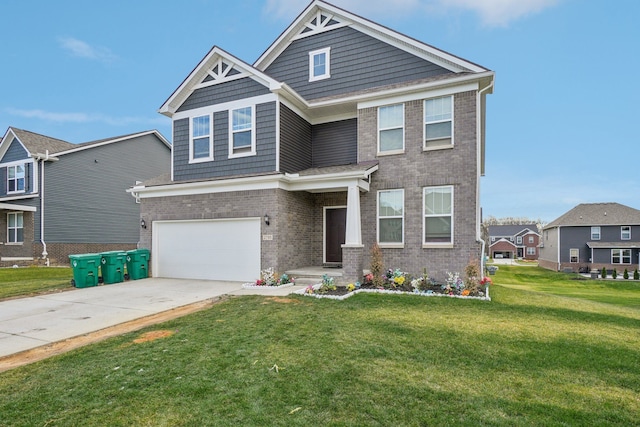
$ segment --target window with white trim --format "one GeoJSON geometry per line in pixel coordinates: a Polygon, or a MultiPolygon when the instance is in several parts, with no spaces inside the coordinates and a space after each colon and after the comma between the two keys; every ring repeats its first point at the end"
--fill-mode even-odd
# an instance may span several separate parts
{"type": "Polygon", "coordinates": [[[517,236],[516,238],[516,242],[517,244],[521,244],[523,243],[522,236],[517,236]]]}
{"type": "Polygon", "coordinates": [[[238,157],[256,154],[255,131],[255,123],[254,106],[244,107],[230,110],[229,151],[229,158],[238,157]]]}
{"type": "Polygon", "coordinates": [[[631,240],[631,226],[622,226],[621,229],[621,240],[631,240]]]}
{"type": "Polygon", "coordinates": [[[25,164],[18,164],[20,165],[7,166],[7,193],[25,192],[25,164]]]}
{"type": "Polygon", "coordinates": [[[453,145],[453,95],[425,100],[424,104],[425,118],[424,149],[435,149],[445,147],[449,147],[453,145]]]}
{"type": "Polygon", "coordinates": [[[23,228],[23,212],[11,212],[7,214],[7,243],[20,243],[24,241],[23,228]]]}
{"type": "Polygon", "coordinates": [[[591,229],[591,240],[600,240],[601,236],[601,230],[600,226],[592,226],[591,229]]]}
{"type": "Polygon", "coordinates": [[[330,52],[331,48],[330,47],[310,52],[309,53],[309,81],[311,82],[319,80],[326,79],[330,77],[330,52]]]}
{"type": "Polygon", "coordinates": [[[579,249],[575,248],[571,248],[573,249],[570,249],[570,263],[578,263],[579,261],[579,249]]]}
{"type": "Polygon", "coordinates": [[[404,214],[404,189],[397,189],[395,190],[386,190],[378,191],[378,221],[377,240],[381,245],[388,244],[403,244],[404,214]]]}
{"type": "Polygon", "coordinates": [[[631,249],[611,249],[611,260],[612,264],[631,264],[631,249]]]}
{"type": "Polygon", "coordinates": [[[190,133],[190,158],[191,162],[209,161],[213,159],[213,142],[211,124],[211,115],[202,115],[204,116],[193,117],[190,122],[191,126],[190,133]]]}
{"type": "Polygon", "coordinates": [[[423,244],[449,244],[453,243],[453,213],[454,209],[453,202],[453,186],[441,186],[439,187],[425,187],[423,191],[424,240],[423,244]]]}
{"type": "Polygon", "coordinates": [[[383,106],[378,108],[378,153],[399,153],[404,151],[404,104],[395,104],[397,105],[383,106]]]}
{"type": "Polygon", "coordinates": [[[536,255],[536,247],[527,247],[526,250],[526,254],[529,255],[536,255]]]}
{"type": "Polygon", "coordinates": [[[529,236],[528,239],[528,243],[534,243],[534,238],[533,236],[529,236]]]}

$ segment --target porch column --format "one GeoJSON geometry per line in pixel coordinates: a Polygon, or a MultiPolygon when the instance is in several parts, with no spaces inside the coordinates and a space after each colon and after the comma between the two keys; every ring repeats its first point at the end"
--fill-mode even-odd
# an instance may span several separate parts
{"type": "Polygon", "coordinates": [[[355,185],[350,185],[348,188],[347,203],[347,214],[346,223],[345,242],[345,246],[362,246],[361,227],[360,199],[359,194],[359,188],[355,185]]]}
{"type": "Polygon", "coordinates": [[[363,258],[364,245],[362,244],[360,204],[359,189],[357,185],[351,185],[348,187],[347,204],[347,212],[345,238],[345,243],[342,247],[343,261],[343,280],[345,285],[349,283],[354,283],[362,280],[363,264],[363,258]]]}

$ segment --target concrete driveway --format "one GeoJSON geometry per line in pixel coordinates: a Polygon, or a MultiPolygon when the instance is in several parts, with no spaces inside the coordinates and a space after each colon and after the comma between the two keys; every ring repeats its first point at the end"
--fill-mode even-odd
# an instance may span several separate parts
{"type": "Polygon", "coordinates": [[[212,300],[224,295],[245,295],[256,294],[276,296],[286,295],[302,287],[297,286],[274,289],[244,289],[241,282],[225,282],[194,280],[150,278],[140,280],[73,290],[64,292],[10,300],[0,302],[0,360],[12,355],[80,336],[139,319],[149,318],[161,313],[212,300]]]}

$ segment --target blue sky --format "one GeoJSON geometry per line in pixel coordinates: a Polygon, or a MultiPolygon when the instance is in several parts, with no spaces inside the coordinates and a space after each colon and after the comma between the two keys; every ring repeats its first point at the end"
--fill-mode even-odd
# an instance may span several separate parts
{"type": "MultiPolygon", "coordinates": [[[[495,93],[488,97],[486,174],[480,186],[484,216],[521,217],[551,221],[579,203],[616,202],[640,209],[640,139],[635,125],[640,119],[640,25],[635,22],[640,14],[640,3],[636,0],[436,0],[332,0],[334,4],[434,46],[496,71],[495,93]]],[[[251,64],[307,5],[307,0],[281,0],[220,2],[213,0],[111,0],[107,2],[26,0],[4,0],[0,6],[3,23],[0,32],[0,133],[13,126],[77,143],[156,128],[170,139],[170,119],[156,113],[161,105],[214,44],[251,64]]]]}

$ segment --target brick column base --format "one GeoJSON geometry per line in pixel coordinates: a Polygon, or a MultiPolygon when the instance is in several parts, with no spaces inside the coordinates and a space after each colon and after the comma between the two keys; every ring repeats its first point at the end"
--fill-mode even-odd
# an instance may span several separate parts
{"type": "Polygon", "coordinates": [[[361,282],[363,274],[364,246],[348,246],[344,245],[342,248],[343,268],[342,285],[346,285],[350,283],[361,282]]]}

